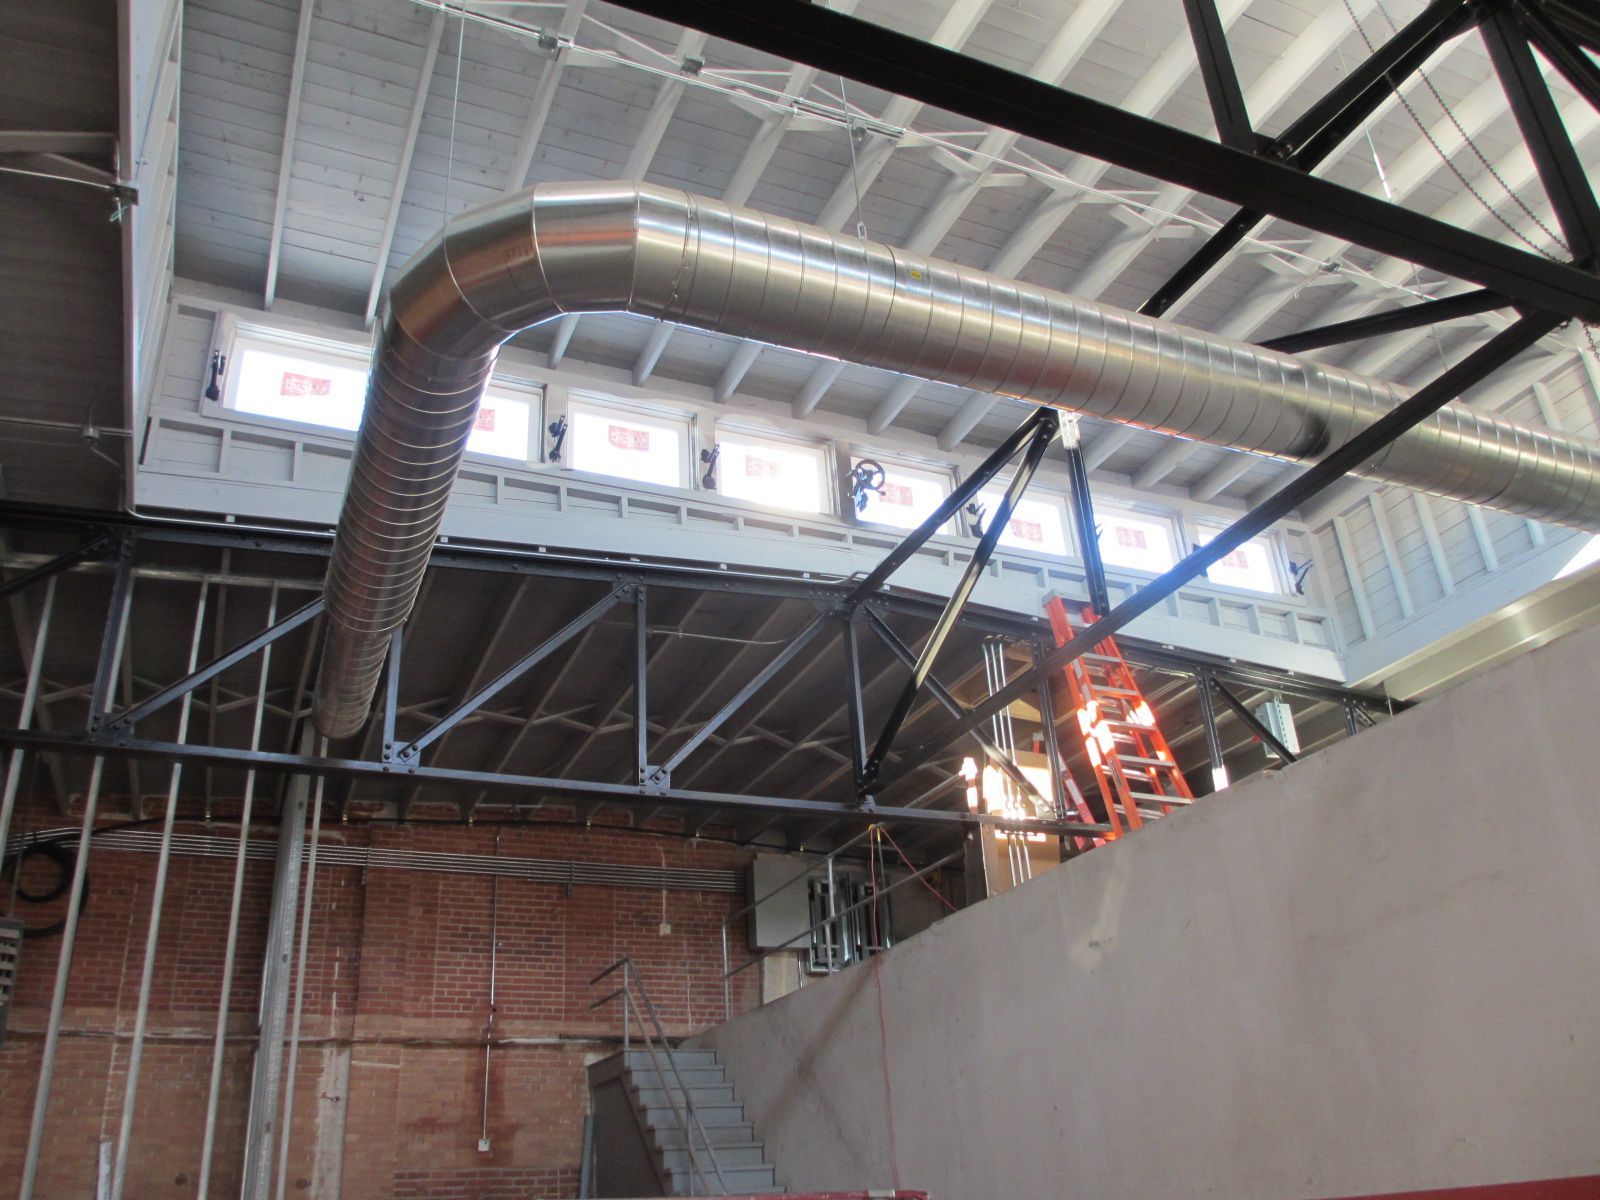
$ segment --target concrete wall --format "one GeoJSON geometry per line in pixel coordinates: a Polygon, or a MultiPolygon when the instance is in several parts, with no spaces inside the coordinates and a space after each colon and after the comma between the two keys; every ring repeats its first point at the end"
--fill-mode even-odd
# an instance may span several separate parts
{"type": "MultiPolygon", "coordinates": [[[[949,1200],[994,1198],[1329,1197],[1600,1174],[1600,820],[1594,762],[1594,694],[1600,671],[1600,628],[1568,637],[1274,776],[1259,778],[942,923],[869,966],[844,973],[711,1031],[699,1041],[718,1050],[785,1183],[804,1190],[901,1183],[949,1200]]],[[[1590,1181],[1560,1195],[1600,1195],[1599,1177],[1590,1181]]]]}

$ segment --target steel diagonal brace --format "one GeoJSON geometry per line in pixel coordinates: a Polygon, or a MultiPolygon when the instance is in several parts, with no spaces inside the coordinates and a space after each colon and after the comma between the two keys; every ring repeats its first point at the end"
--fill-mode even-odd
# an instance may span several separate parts
{"type": "Polygon", "coordinates": [[[591,626],[616,605],[631,598],[629,588],[619,585],[459,705],[437,721],[424,733],[405,745],[393,748],[386,742],[384,760],[409,765],[418,762],[423,751],[444,736],[463,720],[475,713],[502,691],[591,626]]]}

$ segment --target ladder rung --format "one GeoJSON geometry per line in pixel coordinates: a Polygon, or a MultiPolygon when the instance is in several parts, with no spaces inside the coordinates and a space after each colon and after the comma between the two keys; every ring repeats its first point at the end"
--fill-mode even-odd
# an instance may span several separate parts
{"type": "Polygon", "coordinates": [[[1193,802],[1186,797],[1161,795],[1131,791],[1127,794],[1137,801],[1147,801],[1172,806],[1181,806],[1188,805],[1193,802]]]}
{"type": "Polygon", "coordinates": [[[1176,765],[1168,760],[1162,759],[1120,754],[1116,756],[1119,762],[1125,765],[1132,765],[1148,767],[1156,767],[1176,770],[1176,765]]]}
{"type": "Polygon", "coordinates": [[[1100,694],[1117,696],[1140,697],[1141,693],[1137,689],[1119,688],[1107,686],[1096,686],[1095,691],[1100,694]]]}

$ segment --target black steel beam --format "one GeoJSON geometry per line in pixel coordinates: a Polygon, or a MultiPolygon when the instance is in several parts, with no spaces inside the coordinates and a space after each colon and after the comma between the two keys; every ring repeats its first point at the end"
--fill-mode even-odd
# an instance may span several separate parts
{"type": "MultiPolygon", "coordinates": [[[[1465,0],[1437,0],[1381,46],[1262,151],[1306,172],[1315,168],[1372,115],[1398,83],[1419,68],[1431,54],[1470,25],[1470,9],[1465,0]]],[[[1225,259],[1268,215],[1255,206],[1248,206],[1231,216],[1140,308],[1141,313],[1159,317],[1225,259]]]]}
{"type": "Polygon", "coordinates": [[[1527,306],[1600,322],[1600,278],[1307,174],[1293,166],[1259,157],[846,14],[798,0],[619,0],[621,6],[801,63],[1194,190],[1454,276],[1505,292],[1527,306]]]}
{"type": "Polygon", "coordinates": [[[1600,14],[1596,14],[1589,0],[1585,0],[1580,4],[1564,0],[1542,0],[1542,8],[1579,42],[1593,52],[1600,54],[1600,14]]]}
{"type": "Polygon", "coordinates": [[[1276,338],[1260,343],[1264,348],[1291,354],[1362,339],[1376,337],[1483,313],[1511,306],[1512,301],[1502,294],[1485,289],[1476,289],[1465,293],[1409,305],[1400,308],[1315,328],[1276,338]]]}
{"type": "Polygon", "coordinates": [[[1561,322],[1556,317],[1541,313],[1525,316],[1273,494],[1267,500],[1120,604],[1117,608],[1056,648],[1041,662],[900,759],[901,776],[925,762],[1034,687],[1050,672],[1061,668],[1166,599],[1227,554],[1262,533],[1351,470],[1370,459],[1400,436],[1531,346],[1561,322]]]}
{"type": "Polygon", "coordinates": [[[1216,679],[1210,678],[1209,684],[1246,727],[1286,763],[1298,762],[1298,756],[1290,750],[1236,696],[1216,679]]]}
{"type": "Polygon", "coordinates": [[[895,571],[932,537],[990,482],[1042,426],[1048,423],[1054,428],[1059,424],[1059,415],[1054,409],[1038,408],[1028,417],[976,468],[964,477],[934,512],[914,530],[908,533],[881,563],[855,585],[844,602],[854,605],[875,594],[895,571]]]}
{"type": "Polygon", "coordinates": [[[319,597],[260,633],[237,645],[195,672],[167,686],[145,700],[105,719],[104,726],[113,729],[130,729],[139,721],[194,690],[265,647],[317,617],[324,609],[323,599],[319,597]]]}
{"type": "Polygon", "coordinates": [[[1549,16],[1541,6],[1521,0],[1514,6],[1517,17],[1530,38],[1576,90],[1596,109],[1600,111],[1600,68],[1569,33],[1549,16]]]}
{"type": "Polygon", "coordinates": [[[643,782],[649,763],[648,618],[648,595],[646,587],[640,586],[633,589],[634,615],[634,722],[636,779],[643,782]]]}
{"type": "Polygon", "coordinates": [[[940,826],[953,829],[974,825],[1027,832],[1063,834],[1104,832],[1101,826],[1052,821],[1016,820],[952,810],[888,807],[864,810],[851,803],[725,793],[683,789],[651,789],[623,784],[424,766],[405,766],[368,760],[125,738],[106,740],[14,728],[0,728],[0,744],[47,752],[192,763],[203,766],[303,774],[315,777],[476,787],[522,794],[540,793],[578,800],[632,801],[642,804],[666,804],[691,810],[742,809],[825,820],[940,826]]]}
{"type": "Polygon", "coordinates": [[[0,600],[26,588],[32,584],[52,577],[89,558],[93,557],[110,545],[114,538],[114,534],[106,533],[98,536],[72,550],[18,575],[0,585],[0,600]]]}
{"type": "Polygon", "coordinates": [[[1008,525],[1011,514],[1036,471],[1058,429],[1059,417],[1054,409],[1040,409],[1043,420],[1024,423],[1031,430],[1026,451],[1008,487],[930,635],[857,780],[858,793],[864,796],[870,793],[897,736],[907,720],[939,654],[1008,525]]]}
{"type": "Polygon", "coordinates": [[[1066,456],[1070,485],[1072,509],[1080,556],[1084,566],[1090,606],[1096,614],[1110,612],[1109,588],[1104,564],[1099,545],[1099,533],[1094,513],[1089,474],[1080,446],[1075,444],[1067,449],[1066,456]]]}
{"type": "MultiPolygon", "coordinates": [[[[1012,759],[993,742],[980,728],[972,730],[970,735],[978,744],[985,758],[1011,779],[1021,792],[1040,804],[1044,804],[1044,799],[1033,784],[1012,759]]],[[[869,627],[904,666],[914,669],[918,657],[878,615],[869,608],[864,610],[869,627]]],[[[931,672],[927,678],[927,687],[938,703],[953,717],[965,716],[967,709],[931,672]]]]}
{"type": "Polygon", "coordinates": [[[1217,787],[1219,778],[1225,778],[1226,766],[1223,747],[1217,726],[1215,708],[1211,690],[1212,678],[1207,672],[1196,673],[1195,679],[1201,719],[1202,730],[1212,773],[1211,784],[1214,791],[1217,787]]]}
{"type": "Polygon", "coordinates": [[[1240,150],[1253,151],[1259,149],[1259,140],[1252,127],[1247,104],[1228,45],[1226,31],[1216,9],[1214,0],[1182,0],[1219,141],[1240,150]]]}
{"type": "Polygon", "coordinates": [[[1496,6],[1481,24],[1484,41],[1548,198],[1565,235],[1570,252],[1575,259],[1590,259],[1600,247],[1600,205],[1527,40],[1527,34],[1509,8],[1496,6]]]}

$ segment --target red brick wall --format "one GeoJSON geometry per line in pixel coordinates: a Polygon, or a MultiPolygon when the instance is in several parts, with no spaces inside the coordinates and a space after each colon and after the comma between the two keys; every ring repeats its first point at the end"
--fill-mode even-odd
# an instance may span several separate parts
{"type": "MultiPolygon", "coordinates": [[[[322,865],[317,871],[286,1193],[292,1196],[474,1200],[576,1196],[586,1094],[585,1063],[610,1052],[619,1021],[614,1009],[592,1014],[590,977],[625,954],[634,957],[669,1029],[700,1028],[722,1016],[719,924],[744,901],[736,894],[557,885],[499,878],[497,996],[488,1096],[489,1153],[477,1151],[483,1112],[493,882],[490,877],[322,865]]],[[[51,1200],[93,1196],[99,1142],[116,1139],[156,857],[152,854],[97,849],[74,962],[36,1196],[51,1200]]],[[[233,869],[233,859],[175,856],[170,866],[126,1196],[181,1198],[195,1195],[233,869]]],[[[323,831],[329,843],[488,854],[514,856],[706,869],[738,868],[746,855],[726,845],[612,829],[334,826],[323,831]]],[[[236,1194],[272,871],[268,862],[250,862],[246,886],[211,1195],[236,1194]]],[[[0,1194],[17,1188],[60,938],[27,942],[8,1036],[0,1052],[0,1194]]],[[[58,905],[21,905],[17,914],[33,924],[51,918],[58,905]]],[[[63,824],[55,813],[32,809],[21,815],[22,827],[63,824]]],[[[194,825],[185,830],[235,836],[235,827],[194,825]]],[[[738,977],[740,1005],[757,972],[738,977]]],[[[260,828],[252,836],[270,844],[274,831],[260,828]]],[[[30,863],[42,878],[54,869],[30,863]]]]}

